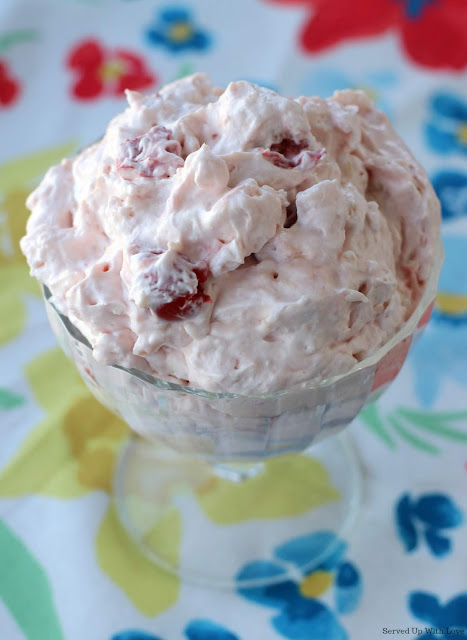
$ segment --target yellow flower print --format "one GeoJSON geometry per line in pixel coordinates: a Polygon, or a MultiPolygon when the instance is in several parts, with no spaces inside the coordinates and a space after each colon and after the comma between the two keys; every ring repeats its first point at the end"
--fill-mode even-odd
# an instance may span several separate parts
{"type": "MultiPolygon", "coordinates": [[[[26,366],[25,374],[37,403],[45,413],[41,423],[30,433],[16,455],[0,476],[0,495],[9,497],[35,493],[62,499],[77,497],[96,490],[111,494],[117,454],[129,435],[129,428],[124,422],[97,402],[86,388],[75,367],[57,347],[39,356],[26,366]]],[[[331,485],[327,472],[318,461],[303,457],[284,456],[266,462],[262,473],[238,485],[207,474],[196,493],[198,504],[210,520],[219,525],[229,525],[260,517],[268,519],[297,515],[338,498],[338,493],[331,485]],[[321,487],[319,492],[309,492],[310,482],[321,487]]],[[[164,572],[148,561],[120,524],[113,504],[110,500],[96,537],[96,556],[100,567],[125,593],[134,606],[149,617],[165,610],[176,602],[180,585],[179,579],[164,572]]],[[[161,548],[164,556],[176,564],[183,533],[181,515],[175,506],[163,514],[157,524],[149,529],[146,535],[147,542],[161,548]]],[[[179,481],[170,464],[167,469],[158,469],[162,475],[161,488],[169,497],[179,481]]],[[[324,579],[318,584],[304,584],[304,591],[311,593],[324,588],[324,579]]],[[[181,461],[180,478],[185,472],[189,480],[196,471],[181,461]]]]}
{"type": "Polygon", "coordinates": [[[316,598],[324,594],[333,584],[333,575],[330,571],[320,570],[316,570],[308,575],[299,583],[299,590],[301,595],[307,598],[316,598]]]}
{"type": "MultiPolygon", "coordinates": [[[[97,402],[83,383],[75,367],[66,357],[60,349],[56,348],[38,356],[27,366],[25,374],[37,402],[46,413],[45,417],[26,439],[19,451],[0,476],[0,495],[10,497],[33,493],[60,498],[74,498],[94,490],[100,490],[110,493],[113,478],[116,455],[129,434],[129,428],[124,422],[97,402]]],[[[147,615],[155,615],[173,605],[178,595],[179,581],[148,562],[120,525],[110,502],[98,532],[96,544],[97,560],[104,571],[115,581],[137,608],[147,615]]],[[[180,519],[175,510],[152,530],[151,536],[164,536],[170,543],[173,555],[177,554],[180,537],[180,519]]]]}
{"type": "Polygon", "coordinates": [[[284,456],[271,459],[265,463],[263,472],[239,484],[221,480],[198,492],[199,505],[210,519],[217,524],[231,524],[256,518],[270,519],[296,516],[340,498],[339,492],[330,485],[328,473],[322,464],[312,458],[301,456],[284,456]],[[309,486],[316,487],[316,491],[310,492],[309,486]]]}
{"type": "Polygon", "coordinates": [[[40,295],[40,290],[37,284],[29,275],[29,270],[19,248],[19,240],[24,235],[28,212],[25,205],[26,197],[33,188],[44,171],[52,164],[59,162],[62,157],[71,153],[76,146],[76,143],[68,143],[40,153],[23,157],[0,166],[0,310],[2,321],[0,325],[0,345],[9,341],[22,332],[26,322],[25,296],[30,295],[40,295]]]}

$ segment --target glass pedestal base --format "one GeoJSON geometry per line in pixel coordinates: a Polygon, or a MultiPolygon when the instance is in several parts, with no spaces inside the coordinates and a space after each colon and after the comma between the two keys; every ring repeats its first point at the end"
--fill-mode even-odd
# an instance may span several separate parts
{"type": "Polygon", "coordinates": [[[341,538],[347,535],[356,517],[360,500],[360,471],[354,451],[346,434],[323,440],[305,453],[283,456],[252,464],[227,464],[213,465],[196,458],[187,457],[135,437],[130,439],[120,456],[115,478],[115,496],[117,511],[124,527],[146,556],[165,570],[175,573],[185,580],[218,587],[245,588],[277,583],[289,578],[298,579],[319,566],[340,547],[341,538]]]}

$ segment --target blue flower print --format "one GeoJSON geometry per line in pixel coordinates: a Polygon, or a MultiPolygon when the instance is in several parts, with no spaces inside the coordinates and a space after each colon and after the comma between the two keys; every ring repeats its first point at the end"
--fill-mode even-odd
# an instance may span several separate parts
{"type": "Polygon", "coordinates": [[[418,400],[423,407],[430,408],[434,405],[439,394],[444,379],[451,379],[463,388],[467,387],[467,368],[465,364],[467,360],[467,319],[462,315],[445,316],[435,311],[429,324],[422,338],[413,348],[409,358],[414,367],[415,387],[415,393],[418,400]]]}
{"type": "Polygon", "coordinates": [[[174,54],[186,50],[204,51],[211,45],[211,38],[209,34],[196,26],[193,21],[191,13],[188,9],[181,7],[167,7],[157,13],[155,23],[145,33],[150,44],[164,47],[174,54]]]}
{"type": "Polygon", "coordinates": [[[445,530],[460,526],[463,522],[463,516],[462,512],[449,497],[443,494],[424,494],[417,500],[413,500],[407,492],[398,501],[396,505],[396,523],[398,534],[407,552],[414,552],[418,547],[420,538],[424,537],[430,551],[435,557],[443,557],[451,552],[452,546],[451,540],[445,535],[445,530]]]}
{"type": "Polygon", "coordinates": [[[443,606],[439,602],[438,598],[432,594],[424,592],[410,592],[408,599],[408,605],[411,612],[414,616],[425,623],[425,634],[415,636],[419,640],[427,640],[431,638],[436,638],[440,640],[444,640],[454,637],[461,637],[451,633],[457,631],[463,634],[467,633],[467,593],[460,594],[452,599],[443,606]]]}
{"type": "Polygon", "coordinates": [[[251,601],[276,610],[276,614],[272,619],[272,625],[282,636],[295,640],[348,640],[348,634],[339,621],[336,614],[350,614],[357,608],[361,600],[362,588],[360,573],[352,563],[344,559],[347,545],[329,531],[320,531],[312,534],[293,539],[275,549],[274,560],[258,560],[250,563],[240,570],[237,579],[259,579],[267,577],[285,575],[285,569],[291,566],[297,568],[306,564],[308,558],[316,557],[320,551],[332,545],[333,551],[320,565],[299,579],[285,579],[281,582],[269,586],[241,588],[239,594],[251,601]],[[334,599],[333,611],[321,598],[332,588],[334,599]]]}
{"type": "Polygon", "coordinates": [[[465,258],[467,254],[467,237],[459,235],[449,235],[445,233],[443,238],[446,255],[440,278],[439,289],[432,318],[426,329],[422,339],[413,346],[409,355],[409,361],[413,366],[415,381],[415,393],[421,405],[430,408],[435,402],[444,379],[449,378],[461,386],[467,387],[467,320],[467,262],[465,258]]]}
{"type": "Polygon", "coordinates": [[[330,68],[321,68],[315,70],[307,76],[302,82],[299,91],[305,95],[319,95],[324,98],[329,97],[336,90],[340,90],[348,88],[361,89],[366,91],[374,101],[376,106],[381,109],[391,118],[392,116],[391,93],[398,81],[397,75],[391,71],[387,70],[354,75],[350,75],[338,69],[330,68]]]}
{"type": "Polygon", "coordinates": [[[432,179],[432,183],[435,190],[441,203],[443,221],[447,221],[462,217],[467,217],[467,173],[455,170],[443,170],[434,175],[432,179]]]}
{"type": "Polygon", "coordinates": [[[433,2],[433,0],[402,0],[404,7],[405,15],[410,19],[414,20],[418,19],[422,16],[424,7],[429,4],[433,2]]]}
{"type": "Polygon", "coordinates": [[[426,124],[425,131],[429,146],[436,152],[440,154],[459,153],[467,154],[467,102],[454,94],[446,92],[437,92],[432,97],[430,102],[431,120],[426,124]]]}
{"type": "MultiPolygon", "coordinates": [[[[218,624],[206,619],[198,619],[190,622],[184,630],[184,634],[187,640],[240,640],[238,636],[218,624]]],[[[136,630],[129,630],[118,633],[111,638],[111,640],[162,640],[161,638],[150,633],[136,630]]]]}
{"type": "Polygon", "coordinates": [[[185,630],[185,634],[188,640],[239,640],[238,636],[232,633],[223,627],[209,620],[203,619],[199,619],[189,623],[185,630]]]}

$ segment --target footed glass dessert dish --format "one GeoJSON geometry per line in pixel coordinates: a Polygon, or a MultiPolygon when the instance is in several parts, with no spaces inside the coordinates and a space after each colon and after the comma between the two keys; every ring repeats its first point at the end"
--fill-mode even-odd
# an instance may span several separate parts
{"type": "Polygon", "coordinates": [[[149,559],[187,579],[216,586],[254,587],[274,583],[318,567],[336,550],[340,536],[347,534],[358,512],[361,480],[357,458],[347,435],[340,433],[366,405],[374,401],[397,376],[413,343],[427,324],[434,301],[443,254],[440,242],[430,277],[418,306],[399,332],[372,356],[358,363],[350,372],[304,388],[257,395],[213,393],[164,381],[141,371],[101,364],[94,359],[89,343],[71,322],[54,308],[47,288],[43,288],[49,320],[63,350],[75,363],[85,383],[100,402],[123,418],[135,433],[121,452],[114,479],[114,496],[121,523],[149,559]],[[301,551],[291,559],[286,542],[293,538],[301,551]],[[270,571],[273,555],[276,569],[270,571]],[[278,558],[283,569],[277,571],[278,558]]]}

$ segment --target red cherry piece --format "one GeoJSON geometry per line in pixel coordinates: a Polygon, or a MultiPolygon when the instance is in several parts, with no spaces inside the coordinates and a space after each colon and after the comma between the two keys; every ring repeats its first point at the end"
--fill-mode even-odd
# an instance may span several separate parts
{"type": "Polygon", "coordinates": [[[295,141],[286,137],[279,143],[274,144],[268,149],[262,152],[262,156],[277,167],[289,169],[294,168],[304,163],[305,158],[311,160],[311,167],[314,167],[324,154],[324,149],[317,151],[312,151],[308,150],[308,142],[304,140],[295,141]]]}
{"type": "Polygon", "coordinates": [[[262,156],[277,167],[289,169],[295,166],[291,161],[287,159],[278,152],[274,152],[267,150],[262,152],[262,156]]]}
{"type": "Polygon", "coordinates": [[[303,150],[308,148],[308,142],[305,140],[300,140],[296,142],[292,139],[288,138],[284,138],[281,142],[271,145],[270,150],[273,152],[277,152],[289,159],[293,158],[297,155],[303,150]]]}
{"type": "Polygon", "coordinates": [[[174,321],[186,319],[195,315],[204,303],[213,301],[204,293],[203,286],[209,276],[208,266],[203,262],[194,264],[185,256],[170,250],[166,251],[145,251],[139,252],[135,277],[139,282],[143,294],[140,300],[139,304],[153,310],[159,318],[169,321],[174,321]]]}
{"type": "Polygon", "coordinates": [[[211,303],[212,301],[208,295],[204,294],[201,286],[199,286],[197,292],[193,294],[184,296],[177,298],[170,303],[164,305],[155,310],[157,316],[162,319],[168,321],[175,321],[186,320],[196,315],[200,310],[204,303],[211,303]]]}
{"type": "Polygon", "coordinates": [[[178,297],[169,303],[163,305],[156,309],[156,314],[161,318],[168,321],[172,321],[185,320],[192,317],[197,314],[204,303],[211,303],[212,301],[210,297],[204,293],[202,285],[207,279],[209,275],[209,268],[203,263],[193,268],[193,273],[196,275],[198,282],[197,288],[195,292],[178,297]]]}
{"type": "Polygon", "coordinates": [[[198,283],[202,284],[202,283],[206,282],[207,279],[209,275],[209,269],[206,264],[202,266],[198,266],[193,269],[194,272],[198,280],[198,283]]]}
{"type": "Polygon", "coordinates": [[[127,140],[122,144],[120,156],[117,160],[117,170],[123,179],[131,182],[137,176],[148,178],[156,177],[160,178],[171,177],[179,167],[183,166],[184,162],[181,156],[181,147],[178,141],[170,139],[171,132],[163,126],[155,126],[148,133],[136,138],[127,140]]]}

